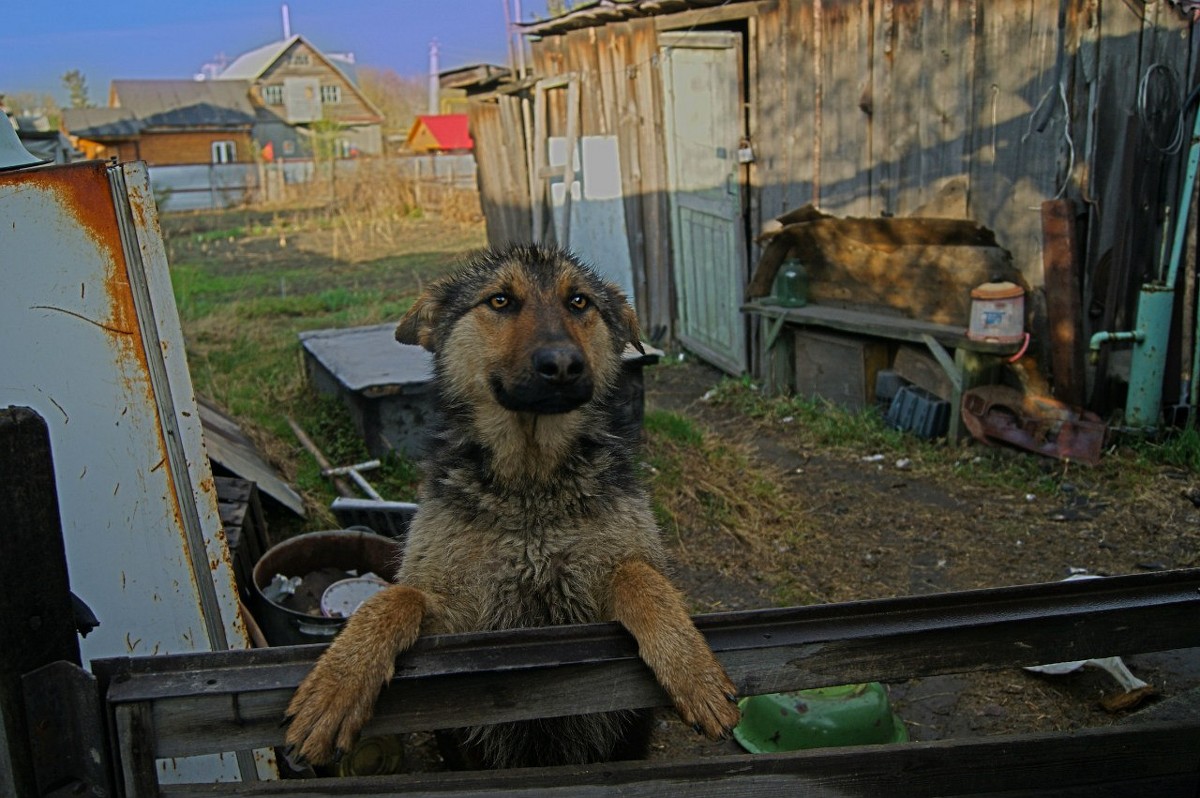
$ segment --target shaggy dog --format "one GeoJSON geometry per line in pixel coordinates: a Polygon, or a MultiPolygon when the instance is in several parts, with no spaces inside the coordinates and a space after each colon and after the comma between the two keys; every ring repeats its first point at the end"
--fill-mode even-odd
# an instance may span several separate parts
{"type": "MultiPolygon", "coordinates": [[[[396,339],[431,350],[443,417],[426,462],[418,510],[408,534],[397,582],[363,604],[306,677],[289,705],[288,743],[306,760],[320,764],[349,749],[394,670],[395,658],[421,635],[617,620],[636,638],[640,654],[687,723],[718,739],[738,722],[735,688],[691,621],[683,596],[663,574],[665,554],[647,496],[636,475],[635,430],[613,406],[626,344],[641,348],[636,317],[621,291],[565,252],[539,247],[515,246],[482,254],[467,267],[430,285],[397,327],[396,339]]],[[[460,737],[474,763],[496,767],[596,762],[619,755],[635,724],[634,713],[602,713],[464,729],[460,737]]]]}

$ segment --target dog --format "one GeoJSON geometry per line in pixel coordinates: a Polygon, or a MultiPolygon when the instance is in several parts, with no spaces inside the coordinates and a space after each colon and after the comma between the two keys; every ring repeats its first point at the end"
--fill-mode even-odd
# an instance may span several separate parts
{"type": "MultiPolygon", "coordinates": [[[[418,343],[431,352],[443,418],[433,435],[415,516],[408,532],[396,583],[367,600],[353,615],[298,688],[287,710],[287,742],[301,758],[319,765],[350,749],[393,671],[396,657],[422,635],[617,620],[635,637],[639,652],[685,722],[714,739],[724,738],[739,720],[735,687],[691,621],[683,595],[665,576],[666,557],[647,494],[637,475],[635,430],[613,407],[626,344],[642,349],[636,316],[620,289],[565,251],[539,246],[512,246],[482,253],[461,270],[431,283],[396,328],[401,343],[418,343]]],[[[493,768],[598,762],[616,757],[639,723],[631,714],[618,711],[465,729],[458,739],[471,750],[471,763],[493,768]]]]}

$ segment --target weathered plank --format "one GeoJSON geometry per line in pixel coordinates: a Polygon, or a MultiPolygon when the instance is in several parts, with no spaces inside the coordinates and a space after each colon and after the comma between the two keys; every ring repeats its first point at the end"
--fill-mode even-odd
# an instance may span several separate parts
{"type": "Polygon", "coordinates": [[[0,515],[3,519],[5,556],[0,557],[0,766],[0,793],[5,787],[21,794],[33,794],[36,790],[21,681],[21,675],[59,659],[80,663],[80,653],[73,615],[49,432],[43,417],[26,407],[0,408],[0,515]]]}
{"type": "Polygon", "coordinates": [[[1083,405],[1086,389],[1086,373],[1084,359],[1086,345],[1083,333],[1082,279],[1080,267],[1074,203],[1069,199],[1046,201],[1042,206],[1042,219],[1045,242],[1043,256],[1048,323],[1050,334],[1050,354],[1055,398],[1077,407],[1083,405]]]}
{"type": "MultiPolygon", "coordinates": [[[[652,18],[630,20],[629,74],[637,104],[638,160],[641,176],[642,238],[647,289],[647,312],[642,321],[644,328],[652,333],[662,332],[667,339],[673,338],[674,316],[668,205],[665,142],[662,135],[664,106],[657,37],[652,18]]],[[[663,337],[653,334],[654,341],[663,337]]]]}
{"type": "MultiPolygon", "coordinates": [[[[1200,569],[845,604],[700,616],[696,622],[744,695],[852,682],[886,680],[1200,646],[1200,569]]],[[[399,659],[396,677],[381,699],[369,732],[386,733],[482,723],[667,704],[665,696],[637,656],[633,640],[614,623],[426,638],[399,659]]],[[[320,647],[308,646],[270,652],[244,651],[105,661],[100,667],[113,673],[107,701],[117,706],[151,701],[158,756],[173,756],[279,743],[279,720],[294,689],[320,653],[320,647]]]]}
{"type": "Polygon", "coordinates": [[[855,4],[823,0],[812,2],[814,47],[812,54],[816,96],[810,111],[816,125],[814,155],[818,198],[821,206],[840,215],[871,215],[871,155],[869,118],[862,108],[861,96],[870,78],[868,63],[871,55],[870,34],[871,18],[855,4]]]}
{"type": "Polygon", "coordinates": [[[723,798],[733,795],[749,798],[777,798],[782,795],[855,796],[1062,796],[1082,798],[1143,795],[1193,797],[1198,786],[1196,750],[1200,750],[1200,720],[1188,723],[1095,729],[1058,734],[1037,734],[965,740],[821,750],[781,754],[724,756],[685,762],[622,762],[580,767],[562,767],[491,772],[462,772],[393,777],[327,779],[236,785],[168,786],[162,793],[173,798],[225,794],[255,796],[288,795],[333,796],[361,795],[452,796],[620,796],[624,798],[723,798]]]}

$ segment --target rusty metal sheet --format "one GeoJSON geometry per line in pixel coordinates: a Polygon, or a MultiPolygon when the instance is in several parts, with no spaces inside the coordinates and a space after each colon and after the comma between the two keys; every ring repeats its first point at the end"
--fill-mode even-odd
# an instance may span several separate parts
{"type": "Polygon", "coordinates": [[[963,423],[975,438],[985,443],[1004,442],[1041,455],[1095,465],[1100,461],[1108,429],[1095,413],[1070,407],[1049,397],[1022,394],[1018,389],[1002,385],[985,385],[964,392],[961,406],[963,423]]]}
{"type": "MultiPolygon", "coordinates": [[[[0,404],[32,407],[47,420],[52,443],[68,567],[73,590],[93,608],[101,623],[80,645],[84,662],[101,657],[219,650],[250,645],[238,607],[231,560],[220,523],[216,492],[204,448],[161,236],[144,164],[83,163],[0,174],[0,295],[0,338],[10,343],[0,350],[0,404]]],[[[239,777],[236,764],[228,777],[239,777]]]]}

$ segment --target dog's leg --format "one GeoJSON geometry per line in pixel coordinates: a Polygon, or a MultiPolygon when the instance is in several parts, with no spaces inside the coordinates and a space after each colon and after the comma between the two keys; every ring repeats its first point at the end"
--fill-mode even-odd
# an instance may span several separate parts
{"type": "Polygon", "coordinates": [[[351,748],[357,734],[370,718],[379,692],[392,676],[397,655],[412,645],[418,636],[430,600],[422,591],[403,585],[393,585],[373,596],[361,605],[303,681],[289,704],[286,715],[291,721],[286,740],[305,761],[318,764],[327,762],[351,748]]]}
{"type": "Polygon", "coordinates": [[[689,617],[683,595],[665,576],[644,561],[631,560],[618,567],[613,575],[612,600],[615,617],[637,640],[641,657],[653,671],[658,681],[670,697],[683,720],[714,739],[722,738],[737,724],[739,717],[734,686],[689,617]]]}

